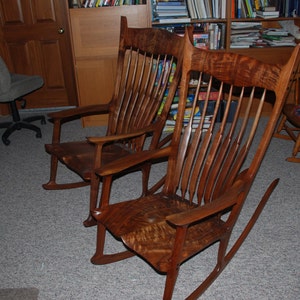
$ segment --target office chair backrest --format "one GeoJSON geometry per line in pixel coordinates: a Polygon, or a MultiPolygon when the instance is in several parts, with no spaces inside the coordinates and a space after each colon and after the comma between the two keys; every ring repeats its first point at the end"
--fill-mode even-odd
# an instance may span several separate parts
{"type": "Polygon", "coordinates": [[[1,57],[0,58],[0,94],[4,94],[8,92],[10,88],[11,80],[10,72],[9,71],[5,63],[1,57]]]}

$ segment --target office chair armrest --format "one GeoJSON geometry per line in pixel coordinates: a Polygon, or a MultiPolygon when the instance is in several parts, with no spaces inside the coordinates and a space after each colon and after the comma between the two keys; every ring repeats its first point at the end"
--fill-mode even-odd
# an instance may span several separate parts
{"type": "Polygon", "coordinates": [[[107,164],[104,166],[95,170],[95,172],[101,176],[106,176],[116,174],[130,168],[137,166],[142,163],[152,160],[154,160],[162,158],[166,158],[170,155],[172,148],[169,146],[166,147],[161,149],[149,150],[142,151],[134,153],[130,155],[119,159],[107,164]]]}
{"type": "Polygon", "coordinates": [[[64,122],[80,118],[86,116],[102,114],[107,114],[109,111],[109,103],[107,104],[91,105],[63,110],[56,112],[49,113],[48,116],[52,119],[56,121],[64,122]]]}
{"type": "Polygon", "coordinates": [[[229,208],[235,205],[237,201],[240,194],[247,190],[248,186],[248,181],[238,180],[235,184],[222,195],[212,202],[198,207],[181,213],[171,215],[166,217],[167,221],[175,226],[180,227],[185,227],[202,220],[208,217],[224,211],[229,208]]]}

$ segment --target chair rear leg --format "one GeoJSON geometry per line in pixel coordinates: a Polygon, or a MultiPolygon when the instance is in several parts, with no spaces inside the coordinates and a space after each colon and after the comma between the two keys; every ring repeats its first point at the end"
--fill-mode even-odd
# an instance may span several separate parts
{"type": "Polygon", "coordinates": [[[144,196],[148,194],[148,190],[149,180],[151,165],[149,162],[142,167],[142,195],[140,196],[144,196]]]}
{"type": "Polygon", "coordinates": [[[283,139],[289,140],[292,138],[289,135],[281,133],[284,129],[286,132],[286,127],[285,122],[287,121],[287,117],[284,115],[282,115],[281,119],[274,134],[272,135],[275,137],[283,139]]]}
{"type": "Polygon", "coordinates": [[[216,279],[221,273],[229,262],[231,260],[226,260],[225,258],[227,247],[229,242],[230,236],[229,231],[228,233],[223,239],[219,241],[219,245],[218,256],[216,265],[212,271],[200,285],[185,299],[187,300],[191,300],[198,299],[216,279]]]}
{"type": "Polygon", "coordinates": [[[44,189],[49,190],[56,190],[69,189],[81,187],[85,186],[90,185],[90,181],[86,181],[82,180],[77,182],[65,183],[56,183],[58,164],[59,160],[58,159],[55,155],[51,154],[50,173],[50,178],[48,182],[48,183],[42,185],[44,189]]]}
{"type": "Polygon", "coordinates": [[[300,149],[300,131],[296,140],[295,145],[293,149],[293,153],[292,153],[294,157],[296,156],[300,149]]]}
{"type": "Polygon", "coordinates": [[[292,154],[292,157],[288,157],[286,160],[290,162],[293,162],[300,163],[300,157],[296,157],[300,151],[300,133],[299,133],[294,146],[292,154]]]}

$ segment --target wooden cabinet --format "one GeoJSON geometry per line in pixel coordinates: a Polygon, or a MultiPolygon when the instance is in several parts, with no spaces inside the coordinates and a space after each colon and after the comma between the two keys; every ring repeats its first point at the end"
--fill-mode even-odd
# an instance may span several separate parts
{"type": "MultiPolygon", "coordinates": [[[[99,103],[107,103],[110,99],[113,92],[118,49],[120,26],[120,16],[127,16],[129,26],[134,27],[151,27],[149,5],[125,5],[123,6],[92,8],[70,9],[69,13],[72,36],[73,52],[75,68],[79,105],[83,105],[99,103]]],[[[83,121],[84,126],[104,125],[107,121],[106,117],[101,116],[93,117],[86,117],[83,121]]]]}

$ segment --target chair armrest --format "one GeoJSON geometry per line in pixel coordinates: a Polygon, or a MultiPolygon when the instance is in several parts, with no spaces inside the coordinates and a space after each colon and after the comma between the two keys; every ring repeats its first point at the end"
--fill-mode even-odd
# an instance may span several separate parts
{"type": "Polygon", "coordinates": [[[223,195],[222,195],[212,202],[184,212],[167,216],[166,218],[168,222],[178,227],[185,227],[202,220],[210,216],[214,215],[223,211],[231,207],[236,204],[239,196],[243,191],[247,190],[248,186],[248,181],[239,180],[235,182],[235,184],[223,195]]]}
{"type": "Polygon", "coordinates": [[[146,134],[154,131],[154,127],[150,125],[146,128],[141,129],[134,132],[123,134],[107,136],[99,137],[87,137],[88,141],[92,143],[100,145],[101,144],[110,143],[116,141],[125,140],[139,137],[146,134]]]}
{"type": "Polygon", "coordinates": [[[169,156],[171,152],[172,148],[170,146],[160,149],[150,150],[146,150],[134,153],[125,157],[119,159],[107,164],[104,166],[100,168],[95,170],[95,172],[101,176],[107,176],[111,175],[116,174],[125,170],[136,166],[147,161],[153,160],[161,158],[165,158],[169,156]]]}
{"type": "Polygon", "coordinates": [[[55,120],[63,121],[67,121],[69,119],[73,119],[71,120],[85,116],[101,114],[107,114],[109,111],[109,103],[106,104],[92,105],[91,105],[63,110],[57,112],[53,112],[48,114],[49,117],[55,120]]]}

